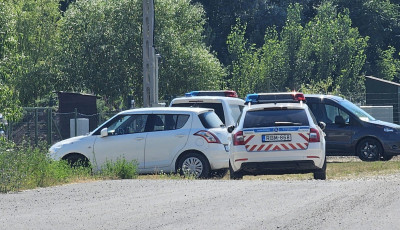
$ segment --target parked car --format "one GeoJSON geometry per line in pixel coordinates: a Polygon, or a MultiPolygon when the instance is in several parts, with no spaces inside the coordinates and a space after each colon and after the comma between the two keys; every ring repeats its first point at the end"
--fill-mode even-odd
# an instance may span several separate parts
{"type": "Polygon", "coordinates": [[[245,108],[237,126],[232,133],[232,141],[230,159],[230,175],[231,179],[240,179],[245,175],[302,173],[313,173],[315,179],[326,180],[326,174],[325,140],[323,131],[324,125],[321,121],[319,126],[304,100],[304,94],[249,94],[246,99],[249,106],[245,108]]]}
{"type": "Polygon", "coordinates": [[[245,101],[239,98],[238,97],[236,92],[231,90],[223,90],[221,91],[193,91],[185,94],[185,97],[176,98],[171,101],[170,106],[173,107],[193,107],[208,108],[212,108],[221,120],[226,126],[235,126],[243,110],[245,101]]]}
{"type": "Polygon", "coordinates": [[[336,156],[357,156],[364,161],[390,160],[395,156],[400,154],[400,126],[392,123],[377,120],[359,107],[347,100],[341,97],[330,95],[305,95],[307,103],[318,121],[322,121],[327,124],[325,130],[326,136],[326,147],[327,155],[336,156]]]}
{"type": "Polygon", "coordinates": [[[138,173],[144,173],[169,172],[192,173],[197,177],[205,178],[209,177],[212,170],[227,169],[229,164],[229,143],[227,130],[221,121],[212,109],[198,108],[143,108],[128,110],[117,114],[86,136],[73,137],[54,144],[50,149],[50,154],[53,159],[60,160],[67,160],[72,164],[81,161],[87,164],[91,164],[93,168],[99,170],[104,163],[108,160],[114,161],[122,156],[128,161],[136,160],[138,164],[138,173]]]}

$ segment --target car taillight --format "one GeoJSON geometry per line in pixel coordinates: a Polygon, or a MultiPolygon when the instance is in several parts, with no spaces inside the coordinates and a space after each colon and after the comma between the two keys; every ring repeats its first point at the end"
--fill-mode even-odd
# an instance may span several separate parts
{"type": "Polygon", "coordinates": [[[305,97],[303,93],[295,93],[294,96],[294,100],[301,101],[305,101],[305,97]]]}
{"type": "Polygon", "coordinates": [[[309,142],[320,142],[320,135],[318,130],[314,128],[311,128],[310,131],[309,138],[309,142]]]}
{"type": "Polygon", "coordinates": [[[219,139],[215,135],[208,131],[202,130],[197,132],[193,135],[202,137],[209,143],[221,143],[219,139]]]}
{"type": "Polygon", "coordinates": [[[243,131],[238,131],[238,132],[234,134],[233,139],[233,143],[235,146],[240,145],[245,145],[243,133],[243,131]]]}

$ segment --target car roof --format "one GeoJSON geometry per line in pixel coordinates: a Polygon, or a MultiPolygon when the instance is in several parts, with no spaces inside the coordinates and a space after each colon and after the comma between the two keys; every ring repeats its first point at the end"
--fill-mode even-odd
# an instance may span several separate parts
{"type": "Polygon", "coordinates": [[[154,113],[171,112],[188,112],[201,113],[209,111],[213,111],[213,109],[206,108],[202,108],[182,107],[152,107],[150,108],[142,108],[126,110],[119,113],[120,114],[125,114],[144,113],[151,113],[156,112],[154,113]]]}
{"type": "Polygon", "coordinates": [[[317,98],[322,99],[326,98],[331,99],[337,101],[345,100],[345,99],[339,96],[332,95],[316,94],[305,94],[305,96],[306,100],[310,98],[317,98]]]}
{"type": "Polygon", "coordinates": [[[307,105],[304,103],[266,103],[262,104],[256,104],[248,106],[247,109],[248,111],[257,110],[265,108],[272,108],[287,107],[290,109],[303,109],[307,108],[307,105]]]}
{"type": "Polygon", "coordinates": [[[227,101],[243,103],[243,105],[245,101],[242,99],[234,97],[215,96],[194,96],[192,97],[181,97],[173,99],[171,103],[174,102],[187,102],[191,101],[196,102],[200,100],[207,101],[227,101]]]}

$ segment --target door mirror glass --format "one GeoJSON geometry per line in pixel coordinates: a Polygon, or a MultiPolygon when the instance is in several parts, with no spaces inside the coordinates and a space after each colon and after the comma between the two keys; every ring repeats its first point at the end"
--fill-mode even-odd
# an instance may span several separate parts
{"type": "Polygon", "coordinates": [[[343,117],[339,115],[335,116],[335,124],[340,125],[345,125],[345,121],[343,117]]]}

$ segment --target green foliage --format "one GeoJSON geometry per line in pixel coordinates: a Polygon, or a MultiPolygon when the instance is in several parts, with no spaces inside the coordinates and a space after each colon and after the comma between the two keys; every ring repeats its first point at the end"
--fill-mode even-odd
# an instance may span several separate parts
{"type": "Polygon", "coordinates": [[[110,160],[107,160],[104,165],[101,166],[101,174],[103,177],[115,179],[132,179],[137,178],[137,161],[134,160],[129,162],[124,158],[119,158],[114,162],[110,160]]]}
{"type": "MultiPolygon", "coordinates": [[[[22,115],[22,108],[20,107],[20,103],[18,99],[18,94],[11,88],[4,84],[0,81],[0,112],[4,117],[6,119],[10,121],[17,121],[22,115]]],[[[0,122],[0,129],[2,124],[0,122]]]]}
{"type": "Polygon", "coordinates": [[[8,142],[4,140],[0,140],[0,192],[17,191],[24,189],[30,189],[38,187],[43,187],[55,185],[63,183],[67,183],[78,178],[85,178],[90,176],[90,168],[76,167],[78,168],[72,168],[64,161],[53,161],[46,155],[47,149],[44,145],[37,147],[31,147],[27,145],[16,146],[15,144],[8,142]]]}
{"type": "Polygon", "coordinates": [[[0,44],[2,44],[2,49],[0,49],[0,73],[1,79],[5,84],[9,85],[18,92],[19,100],[25,105],[33,105],[36,99],[50,93],[52,89],[52,84],[50,84],[50,78],[54,75],[52,69],[54,66],[54,50],[56,42],[57,26],[57,22],[60,16],[58,9],[58,1],[54,0],[23,0],[19,1],[1,1],[0,14],[0,44]]]}
{"type": "Polygon", "coordinates": [[[303,27],[301,20],[301,7],[297,4],[288,6],[288,19],[280,34],[273,28],[267,29],[263,47],[258,49],[253,45],[249,45],[245,37],[246,26],[240,26],[240,22],[234,27],[228,38],[228,48],[233,58],[231,84],[233,89],[243,92],[281,91],[286,88],[290,90],[294,90],[310,88],[310,84],[317,84],[316,88],[321,90],[348,94],[354,91],[363,91],[363,80],[361,72],[366,56],[364,52],[367,45],[368,37],[364,38],[360,36],[357,29],[351,27],[351,21],[348,15],[348,11],[337,13],[336,9],[330,2],[324,2],[317,10],[316,16],[303,27]]]}
{"type": "Polygon", "coordinates": [[[394,57],[396,50],[394,47],[389,46],[387,50],[378,50],[379,55],[380,59],[377,62],[377,66],[378,68],[376,77],[391,81],[395,78],[393,77],[399,77],[400,75],[400,60],[394,57]]]}

